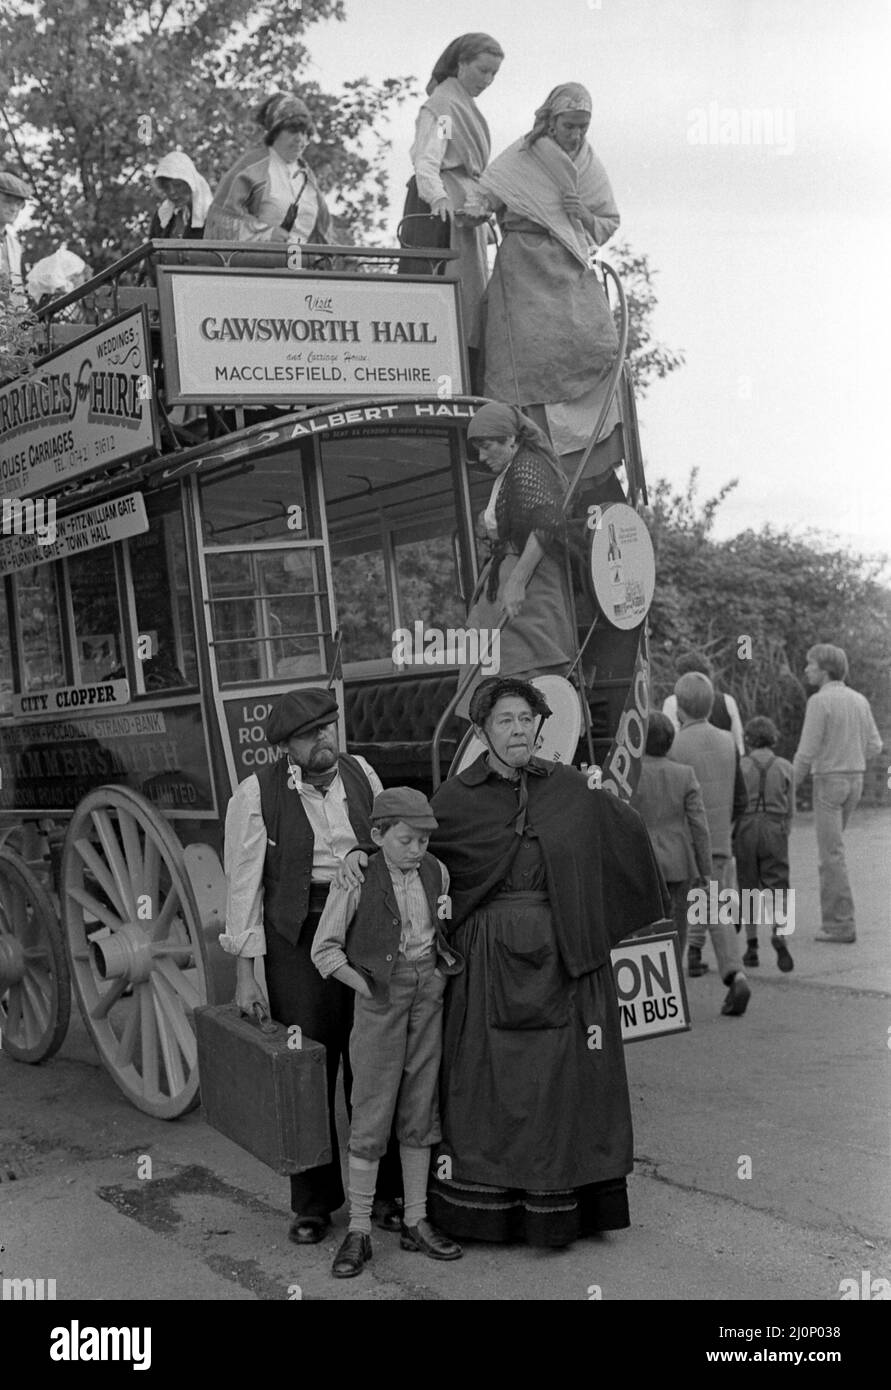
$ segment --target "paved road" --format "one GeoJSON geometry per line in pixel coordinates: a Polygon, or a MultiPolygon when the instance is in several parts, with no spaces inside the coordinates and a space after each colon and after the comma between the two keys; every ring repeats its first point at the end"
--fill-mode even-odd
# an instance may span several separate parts
{"type": "Polygon", "coordinates": [[[714,972],[689,983],[693,1031],[627,1048],[635,1125],[635,1171],[630,1181],[633,1228],[555,1252],[470,1246],[461,1262],[442,1265],[399,1251],[398,1237],[375,1234],[373,1265],[356,1281],[334,1281],[327,1270],[346,1223],[342,1212],[330,1241],[301,1251],[287,1243],[287,1184],[205,1125],[200,1110],[173,1124],[152,1120],[129,1106],[100,1065],[76,1013],[65,1047],[48,1065],[29,1069],[0,1056],[0,1271],[6,1277],[54,1278],[58,1299],[285,1299],[299,1295],[305,1300],[586,1300],[597,1289],[604,1300],[837,1300],[842,1278],[891,1277],[891,1197],[888,1179],[888,1108],[891,1029],[889,951],[891,812],[862,812],[848,839],[861,922],[856,946],[821,946],[811,939],[818,920],[813,820],[801,816],[793,833],[793,874],[797,892],[793,974],[780,976],[766,947],[745,1018],[720,1017],[723,989],[714,972]]]}

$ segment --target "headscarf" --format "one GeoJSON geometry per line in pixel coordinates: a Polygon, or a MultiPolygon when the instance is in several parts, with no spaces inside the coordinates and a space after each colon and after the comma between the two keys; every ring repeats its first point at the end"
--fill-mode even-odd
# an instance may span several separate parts
{"type": "Polygon", "coordinates": [[[46,295],[58,296],[70,292],[74,287],[74,277],[89,269],[87,264],[78,256],[63,246],[51,255],[40,260],[30,270],[27,277],[27,288],[29,296],[37,303],[46,295]]]}
{"type": "Polygon", "coordinates": [[[591,95],[583,85],[578,83],[566,83],[555,87],[549,94],[545,101],[535,112],[533,128],[525,138],[528,145],[532,145],[544,135],[548,133],[553,119],[558,115],[578,111],[592,114],[593,106],[591,95]]]}
{"type": "Polygon", "coordinates": [[[504,53],[497,41],[489,35],[481,32],[471,32],[458,37],[449,44],[435,64],[425,92],[430,96],[437,86],[448,78],[457,76],[459,61],[470,62],[483,53],[490,53],[503,59],[504,53]]]}
{"type": "Polygon", "coordinates": [[[303,122],[308,128],[310,135],[314,135],[316,128],[309,108],[302,99],[293,94],[277,93],[269,97],[258,109],[256,113],[257,120],[267,134],[271,135],[287,122],[303,122]]]}
{"type": "MultiPolygon", "coordinates": [[[[181,180],[189,185],[191,192],[191,205],[190,226],[203,228],[213,197],[209,184],[197,170],[191,158],[179,149],[166,155],[160,160],[153,177],[153,181],[157,191],[161,192],[157,185],[157,179],[162,178],[181,180]]],[[[159,207],[159,219],[162,226],[166,226],[175,212],[173,203],[165,197],[159,207]]]]}
{"type": "Polygon", "coordinates": [[[473,415],[467,429],[467,439],[504,439],[515,435],[519,446],[529,449],[547,463],[555,473],[564,492],[566,488],[566,477],[558,462],[548,437],[540,427],[517,407],[498,401],[489,401],[473,415]]]}

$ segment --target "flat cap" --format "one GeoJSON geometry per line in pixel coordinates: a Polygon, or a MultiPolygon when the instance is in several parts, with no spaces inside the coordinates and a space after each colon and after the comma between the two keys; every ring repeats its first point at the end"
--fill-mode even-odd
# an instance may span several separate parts
{"type": "Polygon", "coordinates": [[[25,183],[15,175],[7,171],[0,171],[0,192],[25,201],[31,197],[30,191],[25,183]]]}
{"type": "Polygon", "coordinates": [[[267,741],[271,744],[279,744],[294,736],[303,736],[320,727],[337,721],[339,714],[337,701],[329,691],[317,688],[310,688],[289,692],[281,697],[274,706],[267,720],[265,728],[267,741]]]}
{"type": "Polygon", "coordinates": [[[431,806],[422,792],[409,787],[395,787],[384,790],[375,797],[371,814],[371,822],[387,819],[399,819],[415,829],[435,829],[438,825],[431,806]]]}

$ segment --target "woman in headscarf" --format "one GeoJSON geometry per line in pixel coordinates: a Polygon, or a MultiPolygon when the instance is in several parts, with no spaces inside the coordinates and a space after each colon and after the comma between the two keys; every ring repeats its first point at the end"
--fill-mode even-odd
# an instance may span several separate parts
{"type": "MultiPolygon", "coordinates": [[[[484,33],[468,33],[452,41],[437,62],[427,87],[428,99],[419,112],[411,155],[415,175],[410,184],[403,217],[415,216],[427,210],[442,221],[442,241],[432,242],[458,251],[457,269],[461,284],[462,317],[466,344],[475,351],[481,344],[480,304],[488,276],[487,234],[484,226],[458,223],[454,214],[462,209],[474,181],[484,170],[491,152],[489,128],[474,100],[493,82],[505,54],[496,40],[484,33]]],[[[415,239],[411,221],[404,228],[406,244],[431,245],[428,231],[423,238],[415,239]]],[[[430,262],[403,262],[403,272],[429,273],[430,262]]]]}
{"type": "MultiPolygon", "coordinates": [[[[485,342],[485,394],[526,407],[548,433],[565,472],[570,475],[589,441],[618,344],[611,312],[595,271],[589,265],[593,247],[602,245],[618,228],[620,219],[606,173],[586,139],[592,108],[591,94],[578,83],[556,86],[535,114],[533,129],[494,160],[469,196],[465,211],[478,217],[498,213],[503,237],[488,291],[485,342]]],[[[614,405],[600,435],[603,440],[619,422],[614,405]]],[[[619,461],[601,454],[597,461],[601,470],[619,461]]]]}
{"type": "Polygon", "coordinates": [[[532,756],[540,723],[550,712],[540,692],[526,682],[500,676],[486,680],[473,696],[472,723],[487,749],[467,770],[441,785],[431,802],[439,827],[431,833],[430,848],[449,868],[452,906],[451,937],[467,963],[446,994],[441,1082],[443,1147],[432,1163],[430,1220],[453,1237],[559,1246],[583,1235],[629,1225],[626,1178],[632,1167],[632,1127],[619,1014],[609,952],[620,939],[665,917],[668,901],[645,828],[636,813],[609,792],[588,789],[586,776],[569,767],[532,756]]]}
{"type": "Polygon", "coordinates": [[[257,241],[296,245],[303,243],[324,244],[330,241],[331,216],[312,170],[302,157],[315,131],[309,107],[297,96],[279,93],[268,98],[257,111],[257,120],[264,132],[262,145],[249,149],[222,178],[207,217],[207,239],[257,241]]]}
{"type": "Polygon", "coordinates": [[[163,156],[154,172],[153,187],[162,199],[152,218],[148,234],[150,239],[199,239],[203,237],[205,224],[213,196],[208,182],[198,171],[190,157],[182,151],[177,150],[163,156]]]}
{"type": "MultiPolygon", "coordinates": [[[[475,446],[482,462],[497,477],[480,524],[491,547],[491,555],[478,584],[479,597],[468,614],[467,627],[494,630],[505,612],[510,619],[500,636],[500,671],[506,675],[563,674],[573,660],[575,642],[566,569],[567,530],[561,506],[567,483],[544,433],[516,407],[492,401],[476,412],[467,430],[468,441],[475,446]]],[[[465,718],[478,677],[469,680],[456,709],[459,716],[465,718]]]]}

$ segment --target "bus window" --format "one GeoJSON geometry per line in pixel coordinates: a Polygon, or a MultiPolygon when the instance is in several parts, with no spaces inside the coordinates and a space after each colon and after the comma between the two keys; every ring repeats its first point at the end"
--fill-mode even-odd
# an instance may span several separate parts
{"type": "Polygon", "coordinates": [[[320,676],[326,672],[326,638],[330,633],[330,617],[326,593],[322,551],[320,547],[229,552],[205,552],[215,652],[221,685],[291,677],[300,678],[320,676]]]}
{"type": "Polygon", "coordinates": [[[221,686],[294,678],[316,678],[327,674],[331,625],[318,506],[310,479],[311,443],[301,454],[297,448],[240,464],[233,462],[215,475],[199,479],[202,533],[214,654],[221,686]]]}
{"type": "Polygon", "coordinates": [[[234,465],[221,476],[200,481],[203,540],[206,547],[240,546],[262,542],[305,540],[319,536],[318,527],[311,514],[316,510],[307,506],[307,490],[300,454],[296,452],[281,452],[272,456],[234,465]]]}
{"type": "Polygon", "coordinates": [[[158,498],[150,498],[148,503],[149,531],[130,539],[128,545],[137,628],[137,671],[142,670],[145,691],[171,690],[198,684],[196,650],[184,532],[178,490],[158,498]]]}
{"type": "Polygon", "coordinates": [[[60,687],[67,685],[63,653],[57,568],[54,564],[43,564],[14,576],[14,593],[21,645],[22,675],[22,693],[28,693],[60,687]]]}
{"type": "MultiPolygon", "coordinates": [[[[10,623],[0,624],[0,715],[9,714],[12,706],[13,684],[12,656],[10,638],[10,623]]],[[[5,601],[1,606],[6,609],[5,601]]]]}
{"type": "Polygon", "coordinates": [[[67,562],[67,578],[71,599],[74,633],[75,684],[88,684],[126,676],[113,547],[106,546],[71,558],[67,562]]]}
{"type": "Polygon", "coordinates": [[[405,433],[331,438],[321,441],[325,494],[338,623],[343,635],[343,660],[346,665],[362,662],[391,663],[395,629],[412,628],[415,622],[440,628],[462,625],[466,611],[457,565],[459,526],[457,470],[453,465],[450,435],[445,430],[415,435],[405,433]]]}

